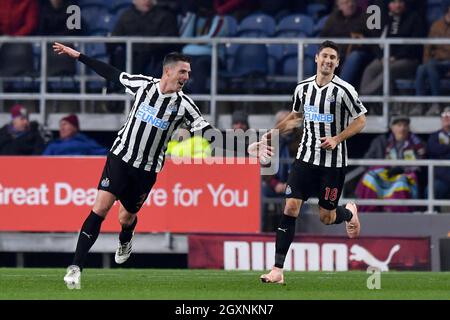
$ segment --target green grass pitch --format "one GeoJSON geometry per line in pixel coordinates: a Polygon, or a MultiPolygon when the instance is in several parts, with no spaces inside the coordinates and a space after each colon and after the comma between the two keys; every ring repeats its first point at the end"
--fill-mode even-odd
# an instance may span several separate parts
{"type": "Polygon", "coordinates": [[[105,299],[198,300],[242,299],[259,300],[341,299],[417,299],[450,300],[450,272],[387,272],[381,274],[381,288],[369,290],[366,285],[369,274],[361,271],[341,272],[285,272],[286,285],[264,284],[259,281],[260,272],[250,271],[201,270],[175,269],[84,269],[82,277],[81,290],[68,290],[63,281],[65,270],[60,268],[50,269],[24,268],[0,268],[0,300],[25,299],[55,300],[64,299],[76,300],[105,299]]]}

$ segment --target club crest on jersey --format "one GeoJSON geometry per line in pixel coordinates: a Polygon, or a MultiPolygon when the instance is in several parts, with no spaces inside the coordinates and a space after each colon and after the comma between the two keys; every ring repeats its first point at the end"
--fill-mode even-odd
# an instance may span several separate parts
{"type": "Polygon", "coordinates": [[[101,186],[105,188],[109,187],[110,183],[110,180],[108,178],[104,178],[101,182],[101,186]]]}
{"type": "Polygon", "coordinates": [[[332,94],[331,94],[327,96],[326,100],[331,103],[334,102],[335,102],[335,96],[332,94]]]}
{"type": "Polygon", "coordinates": [[[139,107],[135,115],[136,118],[144,122],[149,123],[153,126],[163,130],[166,130],[169,126],[169,122],[165,120],[161,119],[157,117],[158,109],[143,102],[142,102],[139,107]]]}
{"type": "Polygon", "coordinates": [[[165,112],[170,111],[168,112],[173,113],[177,111],[177,109],[178,109],[176,104],[171,104],[173,105],[168,105],[167,107],[167,111],[165,112]]]}
{"type": "Polygon", "coordinates": [[[285,191],[286,196],[287,195],[290,195],[292,192],[291,188],[288,184],[285,191]]]}

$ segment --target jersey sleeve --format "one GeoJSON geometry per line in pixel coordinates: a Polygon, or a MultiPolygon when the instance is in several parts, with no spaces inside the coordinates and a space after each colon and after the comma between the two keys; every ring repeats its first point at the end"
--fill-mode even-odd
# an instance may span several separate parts
{"type": "Polygon", "coordinates": [[[353,119],[357,118],[363,114],[364,114],[368,111],[367,110],[361,101],[358,96],[358,94],[354,88],[352,87],[351,87],[346,90],[346,95],[345,93],[344,98],[345,102],[349,109],[349,111],[353,119]]]}
{"type": "Polygon", "coordinates": [[[191,132],[194,132],[199,130],[203,130],[208,127],[212,127],[209,123],[209,122],[204,119],[200,111],[193,101],[189,98],[187,96],[183,95],[183,101],[185,102],[185,106],[186,110],[184,118],[184,123],[189,127],[191,132]]]}
{"type": "Polygon", "coordinates": [[[300,89],[304,86],[298,85],[295,90],[292,99],[292,103],[293,103],[292,107],[292,111],[298,113],[303,112],[303,103],[301,95],[301,91],[302,92],[304,91],[300,89]]]}
{"type": "Polygon", "coordinates": [[[134,96],[136,94],[140,87],[144,87],[148,85],[153,79],[152,77],[145,76],[140,74],[138,75],[132,75],[128,73],[124,72],[123,71],[120,75],[119,80],[126,90],[126,92],[134,96]]]}

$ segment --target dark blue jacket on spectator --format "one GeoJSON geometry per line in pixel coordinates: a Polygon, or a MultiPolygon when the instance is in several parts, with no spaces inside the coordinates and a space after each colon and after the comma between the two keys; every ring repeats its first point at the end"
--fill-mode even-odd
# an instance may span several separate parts
{"type": "MultiPolygon", "coordinates": [[[[431,134],[427,142],[427,154],[430,159],[435,159],[450,160],[450,134],[442,130],[440,130],[431,134]]],[[[435,167],[435,178],[437,178],[450,184],[450,172],[449,167],[435,167]]]]}
{"type": "Polygon", "coordinates": [[[47,147],[43,153],[43,155],[107,155],[108,150],[102,146],[92,139],[81,133],[77,133],[76,135],[69,139],[63,140],[57,139],[49,143],[47,147]]]}

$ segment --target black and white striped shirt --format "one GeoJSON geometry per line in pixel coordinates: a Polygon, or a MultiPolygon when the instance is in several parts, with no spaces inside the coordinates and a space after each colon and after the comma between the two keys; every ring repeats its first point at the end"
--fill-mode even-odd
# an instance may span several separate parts
{"type": "Polygon", "coordinates": [[[353,86],[338,77],[335,74],[331,81],[325,86],[319,87],[316,82],[316,76],[311,77],[299,83],[295,90],[293,98],[293,112],[304,112],[304,123],[303,135],[297,153],[296,158],[308,163],[315,165],[327,167],[345,167],[347,164],[347,152],[346,141],[341,143],[333,150],[327,150],[320,147],[321,143],[320,138],[335,136],[342,132],[349,124],[350,116],[354,119],[367,112],[366,109],[359,99],[356,91],[353,86]]]}
{"type": "Polygon", "coordinates": [[[127,92],[136,98],[124,125],[119,131],[110,151],[132,166],[148,171],[159,172],[163,167],[167,145],[174,131],[183,123],[191,127],[191,131],[201,130],[211,125],[202,117],[198,108],[190,98],[184,95],[182,91],[169,94],[162,94],[160,90],[160,79],[139,75],[131,75],[122,71],[119,78],[120,82],[125,86],[127,92]]]}

